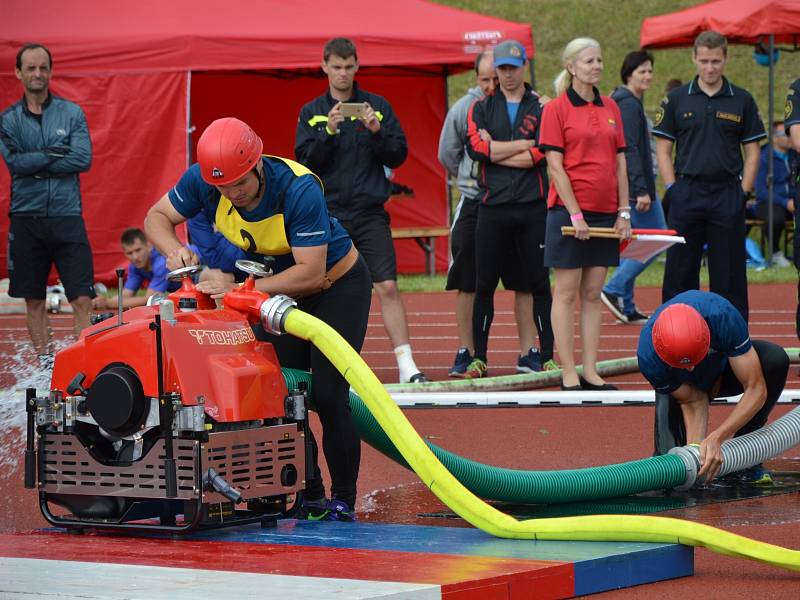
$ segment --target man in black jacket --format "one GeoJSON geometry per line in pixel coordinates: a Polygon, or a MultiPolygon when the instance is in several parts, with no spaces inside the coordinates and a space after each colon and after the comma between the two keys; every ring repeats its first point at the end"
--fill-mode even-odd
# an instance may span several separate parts
{"type": "Polygon", "coordinates": [[[17,54],[15,72],[24,89],[24,97],[0,114],[0,151],[11,174],[11,190],[8,269],[10,278],[9,296],[25,298],[28,330],[36,353],[43,367],[52,366],[53,350],[45,300],[48,276],[54,262],[72,308],[76,335],[88,325],[94,295],[92,254],[82,216],[79,174],[88,170],[92,159],[92,148],[85,116],[79,105],[49,93],[49,83],[52,72],[52,58],[48,49],[40,44],[26,44],[17,54]]]}
{"type": "Polygon", "coordinates": [[[329,90],[305,105],[301,110],[297,126],[295,150],[296,159],[315,172],[323,181],[329,210],[344,226],[369,267],[375,290],[380,300],[384,323],[396,355],[401,383],[419,383],[427,381],[414,362],[410,345],[406,313],[397,285],[396,257],[391,235],[390,217],[383,207],[391,192],[391,185],[384,170],[398,168],[407,158],[407,145],[404,133],[389,104],[384,98],[360,89],[354,80],[358,67],[356,48],[349,39],[335,37],[324,46],[322,69],[328,77],[329,90]]]}
{"type": "Polygon", "coordinates": [[[489,330],[493,319],[493,296],[507,260],[515,260],[520,282],[526,280],[535,302],[532,317],[539,333],[541,352],[533,347],[533,329],[517,323],[521,339],[529,330],[530,348],[527,355],[520,357],[518,366],[529,365],[530,370],[538,371],[553,358],[553,334],[550,319],[552,299],[549,280],[549,271],[544,265],[543,249],[547,208],[546,199],[549,186],[545,159],[536,146],[536,137],[542,111],[539,97],[524,80],[527,61],[525,49],[519,42],[507,40],[494,49],[494,62],[499,82],[499,90],[474,103],[468,113],[468,153],[479,165],[478,179],[481,189],[476,232],[476,288],[473,314],[474,358],[467,370],[467,377],[484,377],[487,373],[487,350],[489,330]]]}

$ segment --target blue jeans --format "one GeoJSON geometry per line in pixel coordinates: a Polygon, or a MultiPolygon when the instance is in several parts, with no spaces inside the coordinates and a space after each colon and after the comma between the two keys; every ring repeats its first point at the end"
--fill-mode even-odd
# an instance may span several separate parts
{"type": "MultiPolygon", "coordinates": [[[[603,292],[623,298],[623,309],[626,315],[632,314],[636,308],[634,301],[634,287],[636,277],[650,265],[658,256],[657,254],[644,263],[631,259],[621,259],[620,264],[613,276],[604,286],[603,292]]],[[[631,199],[631,228],[652,229],[666,229],[666,224],[662,206],[660,200],[656,197],[652,202],[649,210],[645,212],[637,211],[635,201],[631,199]]]]}

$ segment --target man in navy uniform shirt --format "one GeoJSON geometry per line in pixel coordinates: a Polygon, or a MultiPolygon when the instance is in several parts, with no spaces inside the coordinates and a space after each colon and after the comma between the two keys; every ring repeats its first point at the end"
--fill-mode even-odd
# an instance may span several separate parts
{"type": "MultiPolygon", "coordinates": [[[[656,454],[664,454],[674,447],[688,444],[699,444],[701,465],[698,477],[710,482],[718,472],[722,463],[721,444],[732,437],[744,435],[763,427],[785,384],[789,365],[788,357],[782,348],[769,342],[757,340],[751,342],[746,324],[740,313],[729,301],[711,292],[692,290],[677,295],[658,309],[648,321],[641,333],[637,351],[638,367],[656,391],[656,412],[655,435],[656,454]],[[716,429],[708,433],[709,407],[711,399],[743,394],[737,405],[716,429]]],[[[771,474],[759,464],[738,473],[741,481],[758,484],[771,484],[771,474]]]]}
{"type": "Polygon", "coordinates": [[[722,74],[728,58],[726,38],[717,32],[705,31],[696,38],[692,55],[698,74],[689,84],[673,89],[663,101],[656,115],[653,133],[657,138],[657,157],[659,169],[667,191],[663,201],[668,207],[668,226],[686,238],[686,244],[675,245],[668,250],[662,292],[662,301],[666,301],[683,291],[699,288],[699,273],[703,247],[707,242],[710,290],[730,299],[747,321],[748,310],[745,244],[745,194],[752,191],[759,164],[759,141],[766,135],[754,100],[748,92],[731,84],[722,74]],[[674,165],[672,161],[673,144],[677,147],[674,165]]]}
{"type": "MultiPolygon", "coordinates": [[[[784,121],[785,130],[791,141],[793,149],[797,152],[800,152],[800,79],[796,79],[791,85],[786,99],[784,121]]],[[[793,245],[793,255],[796,268],[800,269],[800,239],[795,233],[793,245]]],[[[800,337],[800,279],[798,282],[798,305],[796,315],[796,331],[799,339],[800,337]]],[[[794,216],[795,232],[800,231],[800,221],[796,210],[794,216]]],[[[792,164],[792,178],[797,179],[799,164],[792,164]]]]}

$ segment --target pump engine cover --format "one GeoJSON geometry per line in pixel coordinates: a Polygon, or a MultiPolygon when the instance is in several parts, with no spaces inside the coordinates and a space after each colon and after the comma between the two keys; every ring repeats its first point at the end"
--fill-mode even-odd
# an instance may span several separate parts
{"type": "Polygon", "coordinates": [[[144,395],[142,383],[136,373],[130,367],[123,365],[115,365],[108,367],[99,374],[87,393],[86,405],[91,415],[102,429],[111,434],[121,437],[126,437],[138,431],[146,421],[149,407],[149,403],[144,395]]]}

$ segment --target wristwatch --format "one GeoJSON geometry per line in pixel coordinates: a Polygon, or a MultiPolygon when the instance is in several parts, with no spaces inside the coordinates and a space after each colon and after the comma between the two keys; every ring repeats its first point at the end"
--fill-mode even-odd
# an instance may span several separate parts
{"type": "Polygon", "coordinates": [[[624,220],[629,221],[630,221],[631,217],[630,211],[619,211],[618,216],[624,220]]]}

